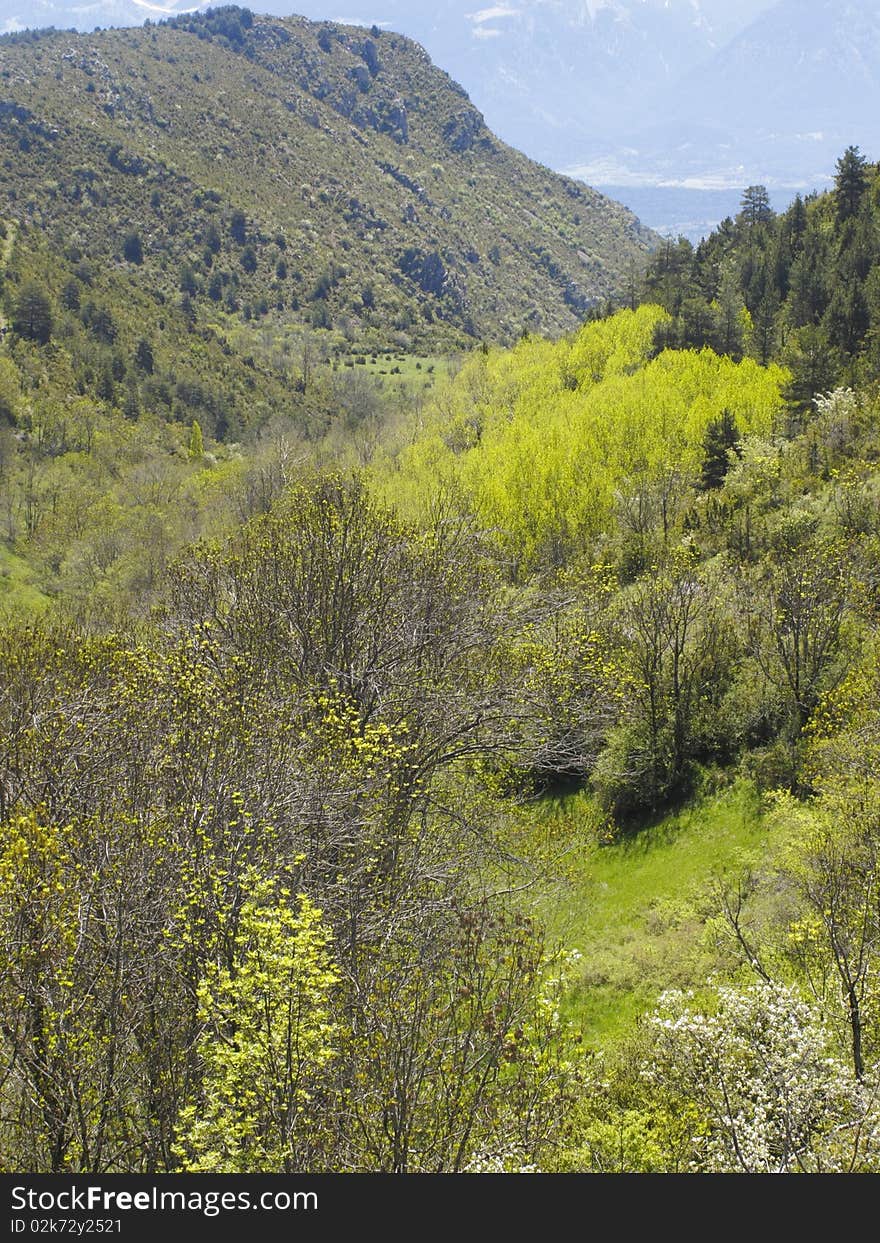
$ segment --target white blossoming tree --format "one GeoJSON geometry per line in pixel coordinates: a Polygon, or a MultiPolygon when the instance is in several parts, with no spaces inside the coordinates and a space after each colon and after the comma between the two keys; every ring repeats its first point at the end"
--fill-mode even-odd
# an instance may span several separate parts
{"type": "Polygon", "coordinates": [[[858,1082],[848,1067],[828,1054],[828,1037],[808,1005],[791,988],[762,982],[744,989],[719,988],[715,1007],[696,1007],[692,994],[666,993],[648,1023],[654,1034],[653,1061],[644,1075],[697,1107],[702,1122],[694,1128],[692,1168],[706,1171],[760,1173],[840,1171],[875,1168],[880,1154],[880,1125],[870,1088],[858,1082]]]}

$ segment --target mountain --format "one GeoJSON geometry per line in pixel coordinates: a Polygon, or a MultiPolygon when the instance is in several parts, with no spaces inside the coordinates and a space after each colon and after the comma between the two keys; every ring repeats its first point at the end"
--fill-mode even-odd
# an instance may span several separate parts
{"type": "Polygon", "coordinates": [[[514,0],[483,7],[463,1],[428,10],[394,1],[376,6],[392,27],[411,33],[470,90],[503,138],[556,168],[572,162],[578,150],[641,119],[644,92],[671,84],[685,70],[713,50],[712,27],[688,0],[595,0],[591,3],[555,0],[521,4],[514,0]]]}
{"type": "Polygon", "coordinates": [[[808,190],[827,187],[837,159],[848,145],[855,144],[870,152],[880,149],[880,5],[874,0],[780,0],[702,62],[685,73],[670,89],[656,94],[645,110],[652,120],[609,135],[570,171],[597,184],[673,184],[712,187],[734,187],[756,182],[808,190]]]}
{"type": "Polygon", "coordinates": [[[619,289],[652,240],[632,214],[589,188],[539,167],[495,138],[460,86],[433,65],[421,46],[397,35],[305,20],[254,17],[246,10],[224,9],[139,29],[9,36],[2,43],[0,130],[4,170],[0,186],[0,216],[83,251],[94,265],[125,270],[140,285],[213,321],[225,315],[310,324],[375,349],[401,333],[406,340],[458,346],[476,338],[512,339],[525,327],[557,332],[574,326],[593,305],[619,289]],[[137,235],[135,260],[125,250],[130,236],[137,235]]]}
{"type": "MultiPolygon", "coordinates": [[[[454,0],[441,6],[418,0],[341,0],[299,0],[296,11],[312,19],[330,19],[399,31],[422,42],[434,60],[467,86],[477,106],[491,118],[490,123],[501,138],[554,168],[572,164],[597,143],[640,122],[647,98],[670,86],[719,47],[770,0],[741,0],[733,6],[720,0],[528,0],[510,0],[481,6],[468,0],[454,0]]],[[[146,18],[157,20],[177,10],[206,7],[181,0],[101,0],[82,6],[59,0],[34,0],[25,7],[16,0],[1,0],[0,19],[10,28],[23,25],[69,25],[89,30],[96,25],[141,25],[146,18]]],[[[288,0],[268,0],[270,12],[289,13],[288,0]]]]}
{"type": "MultiPolygon", "coordinates": [[[[853,142],[870,151],[880,146],[877,98],[880,9],[876,0],[618,0],[451,0],[440,7],[421,0],[299,0],[297,8],[312,19],[333,17],[415,37],[467,90],[493,130],[505,141],[549,165],[598,186],[655,185],[738,188],[753,182],[808,190],[826,185],[840,151],[853,142]]],[[[132,25],[190,6],[185,0],[98,0],[81,6],[68,0],[0,0],[0,25],[132,25]]],[[[287,11],[289,0],[268,0],[270,10],[287,11]]]]}
{"type": "Polygon", "coordinates": [[[688,74],[666,100],[665,115],[672,126],[696,115],[718,134],[718,163],[723,149],[772,169],[776,180],[830,171],[847,144],[857,143],[867,150],[880,150],[880,4],[875,0],[781,0],[705,63],[688,74]]]}
{"type": "Polygon", "coordinates": [[[852,142],[869,151],[880,147],[878,108],[880,8],[876,0],[578,0],[504,0],[486,7],[452,2],[431,22],[420,6],[378,0],[371,6],[420,40],[469,87],[475,101],[501,135],[534,156],[599,186],[670,183],[703,187],[741,187],[752,182],[809,189],[826,185],[837,157],[852,142]]]}

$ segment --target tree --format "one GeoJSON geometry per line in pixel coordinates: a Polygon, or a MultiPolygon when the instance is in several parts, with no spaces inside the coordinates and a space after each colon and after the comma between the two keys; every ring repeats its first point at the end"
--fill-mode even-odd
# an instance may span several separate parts
{"type": "Polygon", "coordinates": [[[880,721],[877,668],[873,644],[862,663],[853,669],[835,691],[824,698],[811,735],[805,768],[812,790],[818,796],[805,806],[787,798],[779,804],[776,815],[781,823],[796,824],[798,829],[784,872],[801,900],[802,910],[787,945],[820,1004],[826,1007],[833,1021],[840,1019],[856,1077],[862,1079],[875,1060],[880,1044],[880,990],[877,983],[880,954],[880,799],[875,778],[880,757],[880,721]]]}
{"type": "Polygon", "coordinates": [[[764,367],[768,366],[775,351],[778,325],[778,314],[780,306],[779,297],[772,285],[761,298],[754,309],[753,329],[751,335],[751,352],[764,367]]]}
{"type": "Polygon", "coordinates": [[[135,351],[135,364],[142,371],[148,374],[152,374],[154,369],[154,357],[151,344],[148,339],[141,337],[138,342],[135,351]]]}
{"type": "Polygon", "coordinates": [[[877,1113],[869,1113],[870,1099],[842,1064],[827,1055],[827,1036],[819,1019],[793,989],[762,982],[745,989],[720,988],[715,1010],[697,1010],[686,995],[668,993],[649,1021],[655,1037],[649,1073],[652,1082],[679,1094],[681,1109],[694,1104],[701,1115],[692,1128],[696,1158],[694,1168],[712,1172],[775,1173],[852,1169],[862,1148],[869,1152],[877,1138],[877,1113]]]}
{"type": "Polygon", "coordinates": [[[857,214],[864,194],[868,185],[868,170],[867,160],[861,155],[858,147],[850,145],[841,158],[837,160],[834,193],[838,223],[843,223],[857,214]]]}
{"type": "Polygon", "coordinates": [[[53,319],[50,301],[43,289],[35,281],[27,281],[20,291],[15,306],[13,318],[13,327],[17,334],[45,345],[52,336],[53,319]]]}
{"type": "Polygon", "coordinates": [[[192,461],[201,461],[204,456],[203,434],[199,422],[194,420],[192,424],[191,433],[189,444],[189,456],[192,461]]]}
{"type": "Polygon", "coordinates": [[[742,603],[747,622],[750,648],[767,681],[781,694],[786,705],[790,743],[795,744],[823,692],[833,690],[845,673],[851,654],[844,642],[846,624],[853,612],[855,582],[850,550],[834,541],[807,538],[801,541],[794,532],[793,548],[780,543],[754,571],[746,573],[741,580],[742,603]]]}
{"type": "Polygon", "coordinates": [[[83,1170],[97,1172],[144,1167],[143,1115],[136,1101],[144,1063],[137,1039],[143,978],[135,964],[144,951],[141,920],[145,912],[143,859],[130,826],[104,824],[89,819],[61,824],[31,812],[14,815],[4,823],[0,853],[0,924],[6,949],[0,985],[3,1058],[9,1068],[0,1105],[0,1126],[5,1162],[16,1167],[61,1172],[83,1170]],[[140,1146],[142,1155],[133,1157],[134,1146],[140,1146]]]}
{"type": "Polygon", "coordinates": [[[719,698],[733,658],[732,639],[722,617],[718,588],[688,563],[687,554],[679,553],[633,586],[620,602],[618,623],[620,648],[629,707],[623,724],[613,731],[593,778],[602,801],[623,815],[639,809],[657,810],[666,800],[680,792],[688,776],[688,766],[700,749],[703,738],[713,736],[719,698]]]}
{"type": "Polygon", "coordinates": [[[783,389],[784,398],[801,415],[811,409],[815,395],[833,388],[839,371],[840,357],[831,344],[824,327],[808,324],[790,335],[783,358],[792,375],[783,389]]]}
{"type": "Polygon", "coordinates": [[[81,303],[81,287],[79,281],[71,278],[65,285],[61,295],[61,303],[64,308],[73,311],[79,311],[81,303]]]}
{"type": "Polygon", "coordinates": [[[824,240],[819,233],[811,229],[805,233],[802,247],[792,263],[789,275],[789,295],[786,306],[787,318],[792,327],[798,328],[818,323],[828,303],[830,274],[827,251],[824,240]]]}
{"type": "Polygon", "coordinates": [[[89,301],[83,307],[81,313],[82,320],[96,338],[108,345],[112,345],[115,341],[118,334],[118,326],[116,320],[111,311],[107,306],[89,301]]]}
{"type": "Polygon", "coordinates": [[[860,1082],[866,1074],[866,1054],[876,1054],[880,997],[876,983],[877,960],[880,953],[880,922],[878,918],[880,851],[875,815],[866,815],[861,799],[835,794],[812,808],[791,808],[787,820],[798,822],[802,833],[785,874],[803,904],[801,915],[791,923],[789,940],[790,952],[820,1003],[845,1018],[853,1073],[860,1082]],[[837,983],[838,997],[829,997],[829,980],[837,983]]]}
{"type": "Polygon", "coordinates": [[[330,952],[331,934],[321,921],[321,912],[301,894],[298,911],[291,908],[290,895],[265,878],[245,877],[246,900],[240,912],[231,965],[221,966],[209,963],[198,990],[200,1034],[197,1048],[202,1064],[200,1099],[181,1112],[178,1147],[186,1172],[255,1173],[292,1173],[319,1166],[325,1118],[321,1116],[328,1063],[334,1058],[340,1033],[332,1015],[332,993],[340,980],[330,952]]]}
{"type": "Polygon", "coordinates": [[[180,292],[186,295],[193,296],[198,292],[198,282],[195,273],[189,264],[185,264],[181,270],[178,285],[180,292]]]}
{"type": "Polygon", "coordinates": [[[245,214],[239,210],[235,210],[231,216],[229,227],[230,236],[235,243],[240,246],[244,246],[247,239],[246,228],[247,230],[247,223],[245,214]]]}
{"type": "Polygon", "coordinates": [[[143,261],[143,246],[140,236],[137,232],[131,231],[125,237],[123,243],[123,255],[126,261],[139,266],[143,261]]]}
{"type": "Polygon", "coordinates": [[[845,284],[839,284],[834,290],[823,320],[823,326],[826,330],[830,344],[840,349],[844,355],[854,356],[863,340],[869,325],[869,315],[862,286],[858,281],[852,281],[845,284]]]}
{"type": "Polygon", "coordinates": [[[770,204],[769,193],[764,185],[751,185],[744,190],[741,201],[741,208],[738,220],[745,224],[750,231],[756,226],[766,224],[772,221],[775,215],[770,204]]]}
{"type": "Polygon", "coordinates": [[[717,294],[718,320],[717,349],[738,360],[742,357],[745,307],[734,264],[728,261],[723,264],[717,294]]]}
{"type": "Polygon", "coordinates": [[[719,418],[714,420],[708,425],[704,438],[700,486],[704,492],[721,486],[730,468],[731,462],[731,453],[737,453],[741,440],[734,417],[729,410],[725,408],[719,418]]]}
{"type": "Polygon", "coordinates": [[[791,248],[794,254],[799,250],[802,239],[808,227],[808,219],[806,206],[802,197],[799,192],[795,198],[785,217],[785,221],[788,228],[791,248]]]}

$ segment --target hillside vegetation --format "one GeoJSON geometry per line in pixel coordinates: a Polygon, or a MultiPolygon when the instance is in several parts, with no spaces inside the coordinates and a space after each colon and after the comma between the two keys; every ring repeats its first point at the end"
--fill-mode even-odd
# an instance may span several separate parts
{"type": "Polygon", "coordinates": [[[270,324],[304,323],[373,349],[404,342],[458,347],[470,338],[511,339],[524,328],[553,332],[573,327],[585,311],[623,286],[653,237],[625,209],[584,186],[534,164],[493,137],[461,88],[433,65],[420,47],[401,36],[295,18],[265,18],[231,7],[134,30],[11,36],[2,42],[0,133],[6,177],[0,189],[0,214],[52,237],[60,251],[77,247],[95,264],[123,269],[137,287],[176,305],[182,296],[200,318],[255,317],[270,324]]]}
{"type": "Polygon", "coordinates": [[[527,572],[541,565],[563,566],[610,527],[619,489],[639,477],[652,487],[668,479],[669,506],[688,504],[688,479],[699,467],[706,429],[727,410],[743,433],[769,434],[781,409],[782,372],[747,359],[737,363],[710,350],[654,352],[654,337],[671,319],[658,307],[645,306],[634,312],[625,311],[557,342],[526,339],[510,351],[477,352],[470,357],[452,385],[444,389],[421,420],[421,433],[389,469],[388,492],[399,500],[429,497],[439,482],[462,497],[484,527],[494,530],[515,566],[527,572]]]}
{"type": "MultiPolygon", "coordinates": [[[[159,87],[221,69],[230,90],[286,91],[292,63],[303,61],[321,131],[345,123],[366,141],[405,148],[426,132],[473,169],[488,156],[457,94],[457,131],[439,98],[424,111],[408,95],[406,142],[383,82],[386,37],[248,18],[242,10],[99,38],[132,73],[65,62],[22,83],[25,65],[46,69],[72,44],[62,34],[4,44],[4,69],[31,101],[2,114],[16,130],[22,173],[3,224],[3,318],[0,347],[0,1164],[9,1171],[872,1171],[880,1167],[877,645],[880,581],[880,401],[873,383],[870,325],[848,343],[832,341],[836,292],[810,322],[791,324],[791,294],[769,321],[743,294],[748,265],[782,235],[755,195],[733,226],[723,289],[675,299],[720,243],[658,255],[629,307],[550,339],[503,324],[462,360],[445,352],[465,329],[442,294],[431,332],[355,352],[299,308],[218,304],[202,286],[251,246],[257,267],[238,279],[249,300],[274,287],[293,247],[265,229],[277,200],[253,177],[242,233],[231,193],[247,156],[276,169],[260,123],[221,162],[209,145],[217,200],[203,189],[191,215],[128,141],[84,184],[110,187],[92,217],[64,178],[40,199],[27,179],[67,144],[155,127],[156,161],[172,140],[190,170],[209,167],[200,132],[185,125],[159,87]],[[70,75],[78,75],[96,126],[57,113],[57,134],[26,128],[70,75]],[[826,339],[835,368],[811,387],[797,352],[826,339]],[[154,209],[168,234],[138,229],[122,210],[159,194],[154,209]],[[204,249],[185,251],[209,215],[218,223],[204,249]]],[[[836,195],[806,207],[805,235],[827,235],[824,281],[844,271],[848,176],[860,225],[873,228],[873,179],[850,152],[836,195]]],[[[445,82],[409,44],[407,92],[445,82]]],[[[342,308],[346,276],[311,301],[342,308]]]]}
{"type": "Polygon", "coordinates": [[[663,245],[651,263],[643,293],[645,300],[663,305],[674,317],[656,343],[698,348],[706,345],[737,358],[747,353],[765,363],[771,360],[783,362],[793,374],[786,395],[795,416],[809,410],[813,396],[838,384],[858,385],[876,382],[880,365],[880,173],[854,146],[838,160],[834,191],[820,195],[797,196],[787,211],[777,214],[771,209],[765,187],[753,186],[746,190],[736,219],[728,219],[695,249],[685,239],[663,245]]]}
{"type": "MultiPolygon", "coordinates": [[[[113,504],[152,526],[81,595],[63,583],[42,620],[6,624],[3,647],[0,912],[12,952],[3,982],[10,1076],[3,1099],[4,1150],[11,1164],[55,1170],[514,1169],[738,1170],[874,1168],[876,1039],[874,765],[878,405],[844,388],[817,398],[806,428],[792,432],[785,371],[704,351],[653,351],[668,314],[648,306],[591,324],[559,343],[523,340],[511,352],[480,350],[395,429],[366,469],[331,472],[306,450],[292,460],[280,444],[210,460],[195,423],[184,448],[167,422],[136,419],[126,478],[158,489],[152,510],[117,493],[113,504]],[[183,510],[215,537],[182,551],[140,596],[108,570],[143,569],[155,553],[157,518],[183,510]],[[795,1076],[799,1091],[778,1101],[773,1085],[795,1076]],[[262,480],[259,505],[236,511],[262,480]],[[71,939],[71,911],[89,914],[71,939]]],[[[56,489],[56,513],[78,502],[77,483],[56,489]]],[[[77,469],[98,455],[106,414],[77,469]]],[[[37,360],[57,347],[30,342],[37,360]]]]}

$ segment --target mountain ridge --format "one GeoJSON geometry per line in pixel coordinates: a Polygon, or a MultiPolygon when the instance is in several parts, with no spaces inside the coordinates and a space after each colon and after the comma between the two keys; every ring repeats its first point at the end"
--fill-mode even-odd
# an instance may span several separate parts
{"type": "Polygon", "coordinates": [[[562,332],[619,289],[654,239],[629,212],[596,192],[536,165],[495,138],[466,94],[418,45],[399,36],[299,18],[277,19],[229,8],[136,30],[6,37],[0,83],[0,137],[6,162],[0,180],[0,213],[72,240],[101,260],[118,263],[125,234],[141,232],[142,260],[128,269],[142,281],[154,276],[164,297],[174,297],[180,279],[194,307],[222,306],[290,317],[378,343],[384,329],[422,339],[435,329],[456,347],[473,338],[512,339],[524,328],[562,332]],[[186,74],[185,107],[180,100],[181,74],[186,74]]]}
{"type": "MultiPolygon", "coordinates": [[[[875,4],[857,0],[839,6],[822,0],[794,3],[784,0],[605,0],[599,4],[570,0],[508,0],[482,7],[455,0],[439,9],[422,1],[374,0],[368,5],[327,5],[324,0],[302,0],[297,7],[314,20],[346,12],[385,31],[399,30],[423,44],[435,60],[466,86],[498,137],[547,165],[595,185],[662,184],[738,187],[757,182],[806,191],[828,185],[837,155],[853,142],[868,150],[880,148],[880,130],[874,120],[880,95],[880,17],[875,4]],[[818,62],[814,53],[836,48],[832,61],[818,62]]],[[[179,2],[151,6],[144,0],[99,0],[86,14],[62,0],[41,0],[29,6],[28,21],[130,24],[168,16],[179,2]]],[[[21,25],[14,0],[0,0],[0,24],[21,25]]],[[[291,7],[282,0],[267,0],[267,8],[280,12],[291,7]]]]}

